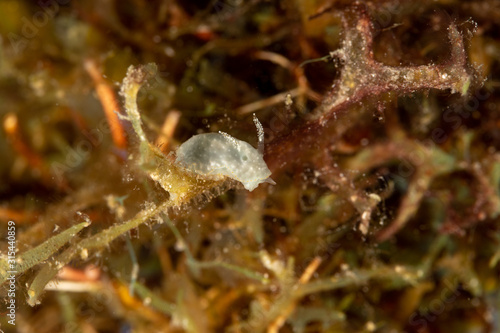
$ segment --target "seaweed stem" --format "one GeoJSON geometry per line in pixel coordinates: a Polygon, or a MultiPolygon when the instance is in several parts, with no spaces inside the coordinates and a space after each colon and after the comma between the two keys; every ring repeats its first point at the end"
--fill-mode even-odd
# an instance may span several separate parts
{"type": "Polygon", "coordinates": [[[84,67],[94,83],[97,94],[102,106],[108,123],[110,127],[113,142],[116,147],[120,149],[125,149],[127,146],[126,134],[124,129],[117,114],[121,109],[115,92],[111,85],[104,80],[102,74],[97,67],[94,61],[88,58],[84,63],[84,67]]]}

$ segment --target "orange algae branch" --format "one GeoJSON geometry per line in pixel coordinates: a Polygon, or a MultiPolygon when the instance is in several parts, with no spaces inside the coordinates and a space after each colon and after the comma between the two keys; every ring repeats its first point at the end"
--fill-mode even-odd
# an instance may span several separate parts
{"type": "Polygon", "coordinates": [[[162,126],[160,133],[155,142],[156,145],[159,146],[161,151],[165,153],[169,151],[170,144],[179,121],[181,116],[181,112],[177,110],[171,110],[167,115],[162,126]]]}
{"type": "Polygon", "coordinates": [[[29,164],[33,169],[41,170],[43,167],[43,162],[42,157],[35,152],[24,140],[20,131],[18,118],[16,114],[10,113],[6,115],[3,123],[5,132],[7,136],[10,140],[13,147],[20,155],[24,157],[29,164]]]}
{"type": "MultiPolygon", "coordinates": [[[[49,187],[53,186],[53,179],[47,166],[41,155],[39,154],[27,143],[19,125],[19,120],[16,114],[11,112],[6,115],[3,122],[4,131],[14,150],[27,161],[29,166],[40,179],[43,184],[49,187]]],[[[63,190],[67,190],[68,186],[65,179],[61,179],[56,184],[57,187],[63,190]]]]}
{"type": "MultiPolygon", "coordinates": [[[[286,319],[292,314],[296,307],[298,299],[294,302],[290,302],[288,306],[284,310],[269,326],[266,333],[277,333],[280,329],[285,323],[286,319]]],[[[297,285],[303,285],[309,282],[313,275],[316,271],[321,263],[321,257],[315,257],[312,261],[306,268],[302,275],[300,277],[297,285]]]]}
{"type": "Polygon", "coordinates": [[[85,69],[94,82],[97,95],[103,107],[107,121],[110,127],[113,141],[116,147],[123,149],[127,147],[126,135],[116,112],[120,112],[120,106],[115,92],[109,83],[104,80],[102,74],[98,69],[94,61],[89,59],[87,59],[84,64],[85,69]]]}
{"type": "Polygon", "coordinates": [[[331,53],[331,57],[336,57],[342,60],[344,64],[339,81],[334,82],[332,91],[326,95],[321,105],[316,108],[304,124],[269,143],[266,152],[266,160],[273,173],[287,165],[289,161],[297,160],[297,156],[301,156],[304,151],[314,149],[322,132],[331,119],[335,119],[348,111],[351,106],[370,96],[376,96],[393,91],[400,94],[406,94],[427,89],[451,90],[452,93],[460,93],[465,96],[475,78],[475,69],[468,63],[462,37],[453,23],[448,27],[451,51],[449,60],[444,63],[436,65],[408,66],[389,66],[375,60],[373,54],[373,25],[367,13],[364,5],[356,3],[343,12],[342,19],[344,32],[342,47],[331,53]]]}

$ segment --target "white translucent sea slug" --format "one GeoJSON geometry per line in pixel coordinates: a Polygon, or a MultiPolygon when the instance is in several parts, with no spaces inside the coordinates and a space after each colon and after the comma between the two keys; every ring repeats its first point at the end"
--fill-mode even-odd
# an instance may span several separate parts
{"type": "Polygon", "coordinates": [[[264,135],[262,126],[254,114],[254,122],[257,128],[258,134],[258,149],[256,149],[248,143],[234,138],[227,134],[222,132],[201,134],[193,136],[181,145],[176,152],[176,162],[182,166],[189,170],[205,176],[222,177],[226,176],[241,182],[247,190],[252,191],[261,183],[266,182],[275,184],[273,180],[269,178],[271,172],[263,159],[264,135]]]}

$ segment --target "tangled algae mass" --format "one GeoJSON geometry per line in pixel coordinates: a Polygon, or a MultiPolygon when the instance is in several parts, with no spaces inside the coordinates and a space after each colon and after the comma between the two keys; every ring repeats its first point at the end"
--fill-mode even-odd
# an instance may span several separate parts
{"type": "Polygon", "coordinates": [[[14,1],[0,1],[0,120],[2,124],[0,146],[0,332],[270,332],[419,332],[495,333],[500,331],[500,98],[498,78],[500,74],[500,8],[496,1],[372,1],[216,0],[210,1],[78,0],[14,1]]]}

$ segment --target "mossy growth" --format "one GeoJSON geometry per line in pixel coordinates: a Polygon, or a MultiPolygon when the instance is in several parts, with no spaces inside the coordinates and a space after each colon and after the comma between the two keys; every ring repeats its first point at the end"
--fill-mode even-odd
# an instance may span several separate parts
{"type": "Polygon", "coordinates": [[[0,297],[9,300],[11,269],[15,268],[16,327],[9,324],[7,316],[0,316],[0,330],[34,332],[371,332],[497,332],[499,328],[500,210],[500,120],[498,90],[498,11],[494,1],[471,2],[457,1],[258,1],[166,2],[89,0],[84,2],[0,2],[2,44],[0,50],[0,97],[4,106],[0,198],[0,297]],[[263,156],[277,185],[262,184],[251,193],[233,180],[197,174],[176,164],[175,150],[194,135],[222,131],[256,146],[252,112],[261,120],[266,143],[263,156]],[[14,267],[9,266],[7,220],[15,221],[17,246],[14,267]]]}

